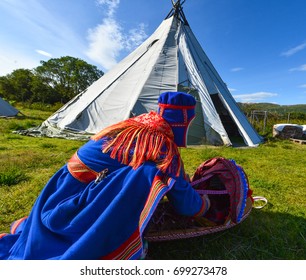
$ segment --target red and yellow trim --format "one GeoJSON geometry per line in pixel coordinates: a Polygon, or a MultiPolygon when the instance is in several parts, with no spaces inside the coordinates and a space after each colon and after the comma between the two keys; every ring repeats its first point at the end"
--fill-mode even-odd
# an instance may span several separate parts
{"type": "Polygon", "coordinates": [[[0,239],[9,234],[7,233],[1,233],[0,235],[0,239]]]}
{"type": "Polygon", "coordinates": [[[27,219],[29,217],[27,216],[24,217],[19,219],[14,222],[13,223],[11,226],[10,232],[12,233],[10,234],[15,234],[17,229],[23,221],[27,219]]]}
{"type": "Polygon", "coordinates": [[[68,162],[67,165],[69,171],[72,176],[79,181],[84,183],[88,183],[96,179],[99,174],[99,173],[91,169],[82,162],[78,156],[76,152],[71,158],[68,162]]]}
{"type": "Polygon", "coordinates": [[[114,251],[109,254],[100,258],[103,260],[125,260],[132,259],[133,256],[138,253],[142,250],[142,243],[139,228],[137,228],[133,234],[122,244],[114,251]]]}
{"type": "Polygon", "coordinates": [[[204,195],[201,197],[203,202],[201,207],[199,211],[193,216],[196,217],[200,217],[204,215],[208,210],[210,207],[210,201],[208,197],[209,196],[204,195]]]}
{"type": "Polygon", "coordinates": [[[169,109],[173,109],[182,110],[187,109],[185,110],[194,109],[195,107],[195,105],[183,106],[185,105],[177,105],[167,104],[159,103],[159,105],[158,103],[159,107],[169,109]]]}
{"type": "Polygon", "coordinates": [[[160,176],[156,175],[154,179],[152,185],[148,198],[142,211],[140,215],[139,222],[139,226],[130,237],[115,250],[109,254],[105,256],[101,257],[101,259],[105,259],[122,260],[139,258],[141,254],[143,249],[143,245],[141,235],[157,206],[160,200],[165,194],[172,186],[175,180],[170,177],[166,176],[160,176]]]}
{"type": "Polygon", "coordinates": [[[154,180],[153,181],[151,189],[143,210],[142,211],[140,217],[139,225],[140,229],[144,229],[153,212],[154,212],[158,204],[161,199],[171,187],[173,185],[174,179],[165,175],[161,176],[155,176],[154,180]]]}

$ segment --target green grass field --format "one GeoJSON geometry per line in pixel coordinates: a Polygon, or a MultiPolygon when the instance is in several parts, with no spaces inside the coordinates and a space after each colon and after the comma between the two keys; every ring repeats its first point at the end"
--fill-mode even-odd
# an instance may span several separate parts
{"type": "MultiPolygon", "coordinates": [[[[261,195],[268,199],[268,205],[262,209],[253,209],[250,215],[245,221],[231,229],[218,233],[191,239],[153,243],[149,243],[149,258],[154,259],[248,259],[264,260],[269,259],[306,259],[306,145],[302,145],[288,141],[269,139],[266,143],[256,148],[250,148],[246,149],[204,146],[190,147],[181,151],[187,172],[192,175],[198,165],[207,159],[218,156],[235,159],[245,170],[248,176],[254,195],[261,195]]],[[[38,125],[52,113],[44,111],[22,108],[25,117],[20,118],[0,119],[0,232],[7,232],[12,221],[28,214],[35,200],[50,177],[69,159],[76,149],[85,142],[78,141],[46,138],[35,138],[12,133],[13,130],[24,129],[38,125]]]]}

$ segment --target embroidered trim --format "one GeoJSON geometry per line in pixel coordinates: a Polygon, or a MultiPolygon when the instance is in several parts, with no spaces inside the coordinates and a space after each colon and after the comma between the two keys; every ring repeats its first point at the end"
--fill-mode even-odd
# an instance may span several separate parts
{"type": "Polygon", "coordinates": [[[11,234],[15,234],[17,229],[23,221],[27,219],[29,217],[27,216],[24,217],[19,219],[12,223],[11,228],[10,230],[11,234]]]}
{"type": "Polygon", "coordinates": [[[186,128],[186,123],[171,123],[171,126],[174,127],[181,127],[186,128]]]}
{"type": "Polygon", "coordinates": [[[163,176],[155,176],[152,185],[149,196],[148,197],[143,210],[142,210],[139,223],[140,230],[142,233],[154,212],[159,202],[162,198],[172,187],[175,182],[176,181],[172,178],[165,175],[163,176]]]}
{"type": "Polygon", "coordinates": [[[188,122],[188,118],[187,111],[185,108],[183,111],[184,121],[184,123],[187,124],[188,122]]]}
{"type": "Polygon", "coordinates": [[[195,105],[183,106],[185,105],[177,105],[167,104],[159,103],[159,105],[158,103],[159,107],[169,109],[174,109],[181,110],[188,109],[186,110],[190,109],[194,109],[195,107],[195,105]]]}
{"type": "Polygon", "coordinates": [[[159,115],[162,116],[163,116],[165,108],[161,107],[159,109],[159,115]]]}
{"type": "Polygon", "coordinates": [[[137,258],[137,255],[141,253],[142,249],[142,242],[139,231],[138,227],[133,234],[122,244],[114,251],[109,254],[105,256],[101,257],[101,259],[108,260],[124,260],[133,259],[137,258]]]}
{"type": "Polygon", "coordinates": [[[121,260],[141,258],[140,257],[144,249],[144,248],[141,236],[147,224],[155,210],[158,204],[161,199],[172,187],[175,182],[175,179],[164,175],[160,176],[156,175],[153,181],[150,192],[144,207],[140,215],[139,226],[131,236],[114,251],[109,254],[105,256],[101,257],[101,259],[112,259],[121,260]]]}
{"type": "Polygon", "coordinates": [[[204,195],[202,197],[201,195],[202,201],[203,202],[201,207],[199,211],[194,215],[194,217],[198,217],[202,216],[207,212],[210,207],[210,201],[208,197],[209,196],[204,195]]]}
{"type": "Polygon", "coordinates": [[[69,171],[72,176],[79,181],[84,183],[88,183],[96,179],[99,175],[99,173],[93,170],[88,167],[81,161],[76,152],[71,158],[68,162],[67,165],[69,171]]]}
{"type": "Polygon", "coordinates": [[[186,117],[184,113],[184,123],[170,123],[170,126],[173,127],[186,127],[187,130],[187,126],[188,127],[190,123],[195,117],[192,117],[188,122],[187,116],[186,114],[186,117]]]}
{"type": "Polygon", "coordinates": [[[0,235],[0,239],[9,234],[7,233],[1,233],[0,235]]]}
{"type": "Polygon", "coordinates": [[[252,191],[249,192],[249,189],[250,191],[248,179],[242,168],[233,160],[230,161],[233,162],[237,169],[240,175],[240,185],[241,189],[240,202],[237,206],[237,222],[240,222],[243,216],[245,208],[246,208],[246,204],[248,196],[249,193],[252,193],[252,191]]]}

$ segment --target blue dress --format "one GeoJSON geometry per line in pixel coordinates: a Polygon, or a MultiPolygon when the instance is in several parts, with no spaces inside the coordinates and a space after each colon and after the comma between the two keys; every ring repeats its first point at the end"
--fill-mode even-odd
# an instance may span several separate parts
{"type": "Polygon", "coordinates": [[[144,251],[143,233],[160,200],[166,195],[179,214],[191,216],[203,214],[203,200],[183,177],[162,173],[156,166],[155,162],[146,162],[135,170],[130,166],[122,164],[101,151],[104,139],[96,140],[90,140],[77,151],[76,155],[81,163],[95,174],[107,169],[106,177],[97,180],[83,181],[75,174],[85,171],[81,168],[69,168],[69,163],[63,166],[48,182],[37,199],[29,216],[13,223],[11,229],[11,234],[0,234],[0,259],[30,259],[34,260],[41,259],[139,259],[144,251]]]}

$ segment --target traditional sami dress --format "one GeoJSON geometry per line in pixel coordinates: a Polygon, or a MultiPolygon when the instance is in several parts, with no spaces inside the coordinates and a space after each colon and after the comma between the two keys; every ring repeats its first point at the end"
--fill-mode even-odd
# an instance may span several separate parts
{"type": "Polygon", "coordinates": [[[191,216],[202,215],[206,206],[202,199],[185,179],[182,171],[178,174],[163,173],[154,161],[146,161],[136,168],[122,162],[110,156],[111,152],[101,152],[106,137],[101,138],[89,141],[76,152],[68,162],[48,182],[35,203],[29,216],[13,223],[11,227],[11,234],[0,234],[0,259],[140,259],[144,252],[144,243],[142,238],[147,224],[162,197],[166,195],[179,214],[191,216]]]}

